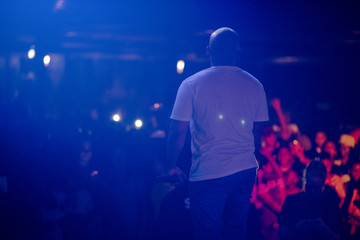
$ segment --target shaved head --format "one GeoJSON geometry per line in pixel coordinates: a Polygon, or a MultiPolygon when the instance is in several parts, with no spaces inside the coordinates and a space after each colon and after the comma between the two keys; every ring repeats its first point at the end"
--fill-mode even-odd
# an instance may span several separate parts
{"type": "Polygon", "coordinates": [[[223,27],[218,29],[211,34],[209,42],[209,47],[211,58],[212,65],[234,65],[235,63],[236,55],[238,51],[239,47],[239,35],[232,29],[227,27],[223,27]]]}

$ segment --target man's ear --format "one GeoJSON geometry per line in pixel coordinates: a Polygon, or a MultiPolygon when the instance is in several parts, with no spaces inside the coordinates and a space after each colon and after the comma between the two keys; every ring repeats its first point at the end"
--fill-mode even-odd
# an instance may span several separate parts
{"type": "Polygon", "coordinates": [[[209,56],[210,54],[210,47],[208,45],[206,48],[206,55],[209,56]]]}

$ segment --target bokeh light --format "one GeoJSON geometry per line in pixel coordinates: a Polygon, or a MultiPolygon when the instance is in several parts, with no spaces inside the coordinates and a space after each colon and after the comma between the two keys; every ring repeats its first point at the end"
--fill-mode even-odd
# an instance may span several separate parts
{"type": "Polygon", "coordinates": [[[179,60],[177,63],[177,72],[178,74],[182,74],[184,70],[185,64],[186,63],[182,60],[179,60]]]}
{"type": "Polygon", "coordinates": [[[143,124],[142,120],[138,119],[137,119],[134,124],[136,129],[140,129],[143,125],[143,124]]]}
{"type": "Polygon", "coordinates": [[[28,56],[29,59],[33,59],[35,57],[36,53],[34,48],[32,47],[28,52],[27,56],[28,56]]]}
{"type": "Polygon", "coordinates": [[[43,62],[46,67],[47,66],[48,66],[51,60],[50,55],[46,55],[45,57],[44,55],[43,62]]]}
{"type": "Polygon", "coordinates": [[[100,173],[96,170],[94,170],[91,174],[92,178],[93,177],[99,174],[100,173]]]}
{"type": "Polygon", "coordinates": [[[120,114],[115,114],[112,116],[112,120],[116,122],[117,122],[121,121],[121,117],[120,114]]]}

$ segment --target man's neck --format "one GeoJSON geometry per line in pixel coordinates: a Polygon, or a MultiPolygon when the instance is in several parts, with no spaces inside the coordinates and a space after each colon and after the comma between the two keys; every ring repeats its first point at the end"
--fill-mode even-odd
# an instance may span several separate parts
{"type": "Polygon", "coordinates": [[[231,64],[211,64],[212,67],[223,66],[235,66],[237,65],[231,64]]]}
{"type": "Polygon", "coordinates": [[[211,66],[236,66],[236,62],[235,59],[231,61],[215,61],[212,59],[210,59],[210,62],[211,66]]]}

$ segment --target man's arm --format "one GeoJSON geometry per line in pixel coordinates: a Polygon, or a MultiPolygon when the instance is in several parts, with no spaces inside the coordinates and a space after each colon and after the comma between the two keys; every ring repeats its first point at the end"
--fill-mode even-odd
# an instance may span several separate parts
{"type": "Polygon", "coordinates": [[[261,138],[265,122],[254,122],[253,125],[254,144],[255,148],[255,152],[258,152],[261,146],[261,138]]]}
{"type": "Polygon", "coordinates": [[[183,148],[186,138],[187,130],[189,125],[189,121],[185,121],[171,120],[169,130],[167,142],[167,156],[166,163],[167,175],[169,176],[173,176],[177,175],[180,179],[179,184],[180,184],[184,181],[186,176],[181,169],[177,168],[176,164],[177,162],[178,157],[183,148]]]}

